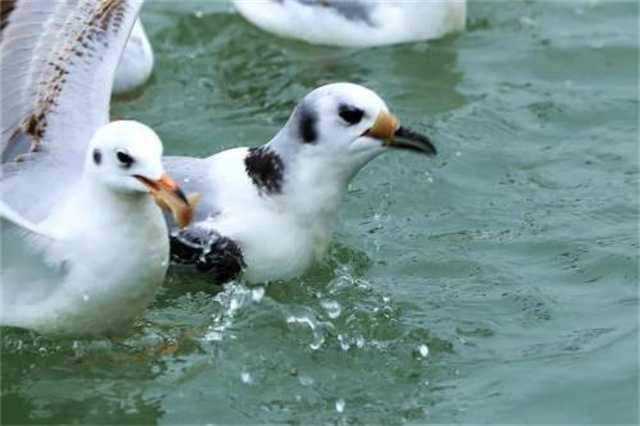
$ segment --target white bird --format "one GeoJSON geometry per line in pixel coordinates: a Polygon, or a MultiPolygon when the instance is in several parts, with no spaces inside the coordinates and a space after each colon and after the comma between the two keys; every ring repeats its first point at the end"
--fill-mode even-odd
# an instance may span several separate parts
{"type": "Polygon", "coordinates": [[[126,44],[119,64],[116,70],[113,87],[113,94],[120,95],[130,92],[140,87],[146,83],[150,77],[153,70],[154,62],[154,56],[152,48],[145,31],[139,18],[135,22],[129,38],[126,44]]]}
{"type": "Polygon", "coordinates": [[[302,40],[314,44],[354,47],[367,47],[394,44],[439,38],[449,33],[463,31],[465,27],[466,15],[466,0],[388,0],[380,1],[358,0],[233,0],[236,9],[247,20],[263,30],[285,37],[302,40]]]}
{"type": "Polygon", "coordinates": [[[136,122],[117,122],[106,124],[114,72],[141,2],[136,0],[69,0],[54,2],[21,0],[12,4],[11,10],[3,8],[0,47],[1,84],[3,89],[1,150],[4,162],[0,174],[2,241],[0,324],[24,327],[47,333],[80,335],[87,334],[117,333],[149,304],[166,271],[168,252],[167,227],[149,192],[163,205],[174,209],[182,226],[190,220],[191,208],[175,184],[163,175],[161,142],[152,130],[136,122]]]}
{"type": "MultiPolygon", "coordinates": [[[[165,157],[165,168],[188,190],[202,194],[196,223],[185,230],[171,229],[171,246],[173,259],[195,265],[199,270],[209,273],[213,281],[222,283],[241,276],[249,281],[260,282],[291,278],[303,273],[312,263],[324,254],[330,241],[340,203],[350,180],[360,169],[379,154],[398,148],[434,155],[436,150],[427,138],[400,125],[379,96],[364,87],[341,82],[318,88],[305,97],[295,110],[286,124],[270,142],[257,148],[235,148],[203,159],[188,157],[165,157]]],[[[73,111],[68,104],[59,104],[53,114],[46,115],[44,124],[39,120],[40,114],[23,105],[34,105],[29,91],[13,99],[10,110],[26,111],[21,122],[19,137],[12,137],[2,150],[3,158],[43,146],[53,150],[57,145],[39,143],[39,129],[65,131],[62,121],[74,125],[74,131],[82,131],[86,120],[84,111],[95,111],[94,104],[108,105],[108,96],[104,90],[109,77],[98,62],[94,61],[74,63],[74,72],[78,68],[105,87],[82,98],[79,91],[72,93],[73,111]],[[29,139],[23,135],[36,135],[29,139]]],[[[37,200],[16,197],[13,204],[34,215],[28,218],[34,221],[41,213],[37,200]]],[[[45,60],[30,62],[30,72],[41,77],[53,72],[45,60]]],[[[84,87],[82,78],[77,71],[63,76],[72,87],[84,87]]],[[[82,42],[70,36],[67,47],[71,52],[82,47],[82,42]]],[[[116,44],[102,53],[112,60],[119,54],[116,44]]],[[[45,34],[35,38],[45,50],[51,48],[45,34]]],[[[68,141],[65,156],[72,147],[85,147],[81,141],[68,141]]],[[[18,193],[33,193],[33,187],[18,188],[18,193]]],[[[71,63],[62,59],[59,67],[66,71],[71,63]]],[[[41,173],[42,168],[32,168],[31,173],[41,173]]],[[[16,193],[12,190],[6,197],[16,193]]]]}
{"type": "MultiPolygon", "coordinates": [[[[189,211],[189,205],[184,195],[173,181],[164,173],[161,160],[162,148],[161,142],[152,130],[142,124],[130,121],[121,121],[108,124],[100,128],[90,143],[82,176],[52,208],[50,214],[41,222],[34,224],[23,218],[4,203],[0,203],[3,232],[2,239],[1,299],[0,324],[27,328],[49,334],[89,335],[119,332],[148,306],[164,278],[169,262],[169,244],[165,219],[150,193],[166,204],[189,211]]],[[[49,177],[53,180],[58,177],[52,170],[49,177]]],[[[40,192],[46,192],[47,186],[43,185],[40,192]]],[[[21,179],[19,173],[12,180],[21,179]]]]}
{"type": "Polygon", "coordinates": [[[302,273],[324,254],[330,241],[340,204],[351,179],[363,166],[382,153],[396,149],[406,149],[435,156],[436,149],[427,138],[400,125],[381,98],[369,89],[350,83],[337,83],[318,88],[305,97],[295,110],[286,124],[270,142],[257,148],[239,148],[227,150],[205,159],[182,157],[165,157],[165,166],[184,188],[204,195],[193,226],[172,232],[172,253],[175,260],[194,264],[201,270],[210,273],[215,282],[224,282],[237,276],[256,282],[293,278],[302,273]]]}

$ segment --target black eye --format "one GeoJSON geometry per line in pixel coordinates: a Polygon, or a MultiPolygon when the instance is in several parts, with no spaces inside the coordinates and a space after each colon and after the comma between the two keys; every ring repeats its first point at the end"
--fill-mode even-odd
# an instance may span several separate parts
{"type": "Polygon", "coordinates": [[[135,161],[126,151],[122,150],[117,150],[116,155],[118,160],[124,168],[129,168],[135,161]]]}
{"type": "Polygon", "coordinates": [[[100,165],[102,157],[102,156],[101,152],[97,149],[96,148],[93,152],[93,160],[96,165],[100,165]]]}
{"type": "Polygon", "coordinates": [[[361,121],[364,115],[364,111],[356,107],[351,106],[343,104],[339,106],[339,114],[342,119],[351,125],[355,125],[361,121]]]}

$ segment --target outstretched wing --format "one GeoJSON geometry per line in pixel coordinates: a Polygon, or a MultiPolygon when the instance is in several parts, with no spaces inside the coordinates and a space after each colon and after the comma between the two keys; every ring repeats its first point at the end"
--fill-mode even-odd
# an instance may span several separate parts
{"type": "Polygon", "coordinates": [[[86,147],[96,130],[108,121],[109,105],[114,75],[124,47],[143,0],[8,0],[0,0],[3,6],[0,36],[0,90],[2,98],[0,151],[3,163],[12,163],[2,167],[2,199],[32,220],[37,219],[24,209],[26,197],[41,197],[43,186],[55,184],[57,188],[50,188],[50,193],[64,187],[81,173],[86,147]]]}

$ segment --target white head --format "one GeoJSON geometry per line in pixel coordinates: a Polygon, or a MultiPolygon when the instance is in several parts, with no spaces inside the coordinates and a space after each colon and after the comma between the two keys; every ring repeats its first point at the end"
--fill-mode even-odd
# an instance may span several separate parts
{"type": "Polygon", "coordinates": [[[150,193],[156,200],[161,207],[171,209],[179,223],[191,218],[192,210],[184,194],[174,181],[164,173],[162,162],[163,145],[153,130],[143,124],[133,121],[115,121],[101,127],[95,134],[90,142],[85,162],[84,174],[115,193],[145,196],[150,193]]]}
{"type": "Polygon", "coordinates": [[[347,83],[337,83],[319,87],[306,96],[295,109],[284,128],[265,146],[250,150],[245,160],[246,172],[261,193],[272,195],[286,195],[290,211],[296,211],[305,217],[320,216],[331,216],[336,210],[349,181],[364,165],[380,154],[394,148],[411,150],[432,156],[436,154],[435,148],[426,137],[399,125],[398,121],[389,111],[383,100],[371,90],[358,85],[347,83]]]}
{"type": "Polygon", "coordinates": [[[306,168],[312,163],[321,164],[322,174],[335,174],[347,181],[368,162],[380,154],[394,148],[406,149],[432,156],[436,154],[436,149],[428,138],[399,125],[399,121],[390,112],[384,101],[374,92],[364,87],[349,83],[336,83],[320,87],[308,94],[297,107],[280,133],[268,145],[282,156],[286,164],[295,158],[304,158],[306,168]]]}

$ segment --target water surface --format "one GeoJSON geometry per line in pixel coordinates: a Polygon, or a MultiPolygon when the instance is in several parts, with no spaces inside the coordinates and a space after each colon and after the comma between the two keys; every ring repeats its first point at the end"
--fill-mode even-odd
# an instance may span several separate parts
{"type": "Polygon", "coordinates": [[[170,154],[206,155],[230,147],[261,144],[280,128],[298,99],[316,86],[339,79],[361,83],[377,91],[404,122],[432,136],[442,154],[434,160],[403,153],[389,154],[368,165],[351,184],[329,256],[300,279],[253,288],[237,282],[222,290],[186,271],[172,271],[161,295],[127,338],[115,341],[53,340],[16,330],[2,330],[2,423],[147,423],[638,423],[638,6],[637,2],[578,1],[470,2],[469,31],[443,40],[364,50],[316,47],[267,35],[245,23],[226,3],[168,2],[148,3],[142,15],[156,53],[157,65],[152,82],[134,98],[115,101],[113,116],[140,120],[156,128],[170,154]]]}

